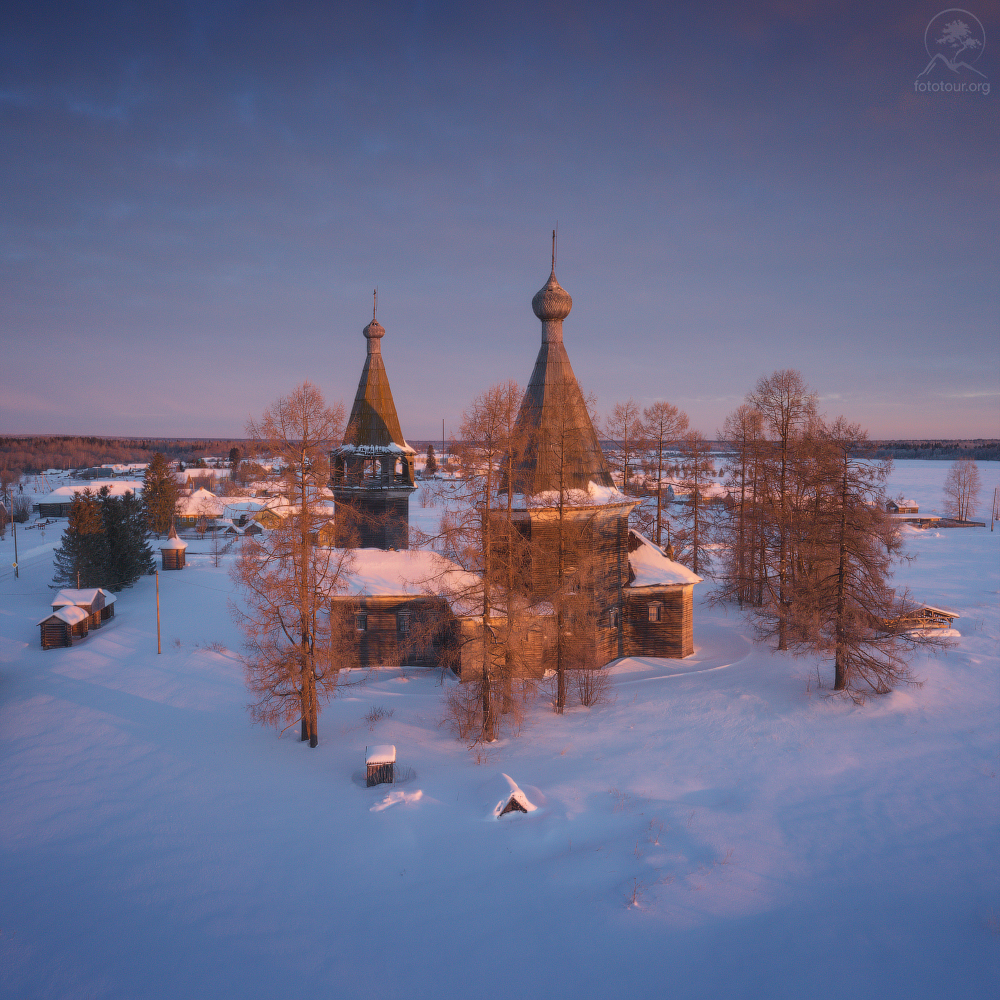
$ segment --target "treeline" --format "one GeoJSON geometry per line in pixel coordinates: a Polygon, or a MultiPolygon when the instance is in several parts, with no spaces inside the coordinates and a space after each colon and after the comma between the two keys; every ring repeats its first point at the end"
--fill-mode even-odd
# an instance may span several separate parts
{"type": "Polygon", "coordinates": [[[1000,441],[993,439],[955,439],[953,440],[881,440],[872,442],[873,452],[875,458],[949,460],[968,458],[974,460],[1000,460],[1000,441]]]}
{"type": "Polygon", "coordinates": [[[148,463],[157,451],[172,461],[182,461],[187,464],[208,456],[228,457],[231,448],[237,447],[246,452],[246,441],[241,439],[167,439],[145,438],[104,438],[93,436],[0,436],[0,464],[27,473],[43,472],[48,469],[80,469],[109,464],[148,463]]]}

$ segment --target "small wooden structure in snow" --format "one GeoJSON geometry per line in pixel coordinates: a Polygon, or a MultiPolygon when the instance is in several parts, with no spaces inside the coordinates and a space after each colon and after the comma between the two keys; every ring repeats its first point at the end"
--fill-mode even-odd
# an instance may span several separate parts
{"type": "Polygon", "coordinates": [[[100,588],[86,589],[66,589],[59,591],[52,602],[52,613],[37,623],[40,627],[41,648],[46,649],[72,645],[74,637],[84,639],[92,628],[99,628],[114,615],[115,596],[100,588]]]}
{"type": "Polygon", "coordinates": [[[526,814],[535,811],[538,807],[531,802],[516,782],[503,772],[497,783],[501,790],[501,797],[493,810],[493,815],[498,819],[510,813],[522,813],[526,814]]]}
{"type": "Polygon", "coordinates": [[[74,636],[85,638],[89,630],[88,622],[89,618],[87,611],[82,608],[70,605],[54,611],[37,623],[40,627],[41,648],[45,649],[72,646],[74,636]]]}
{"type": "Polygon", "coordinates": [[[928,605],[921,605],[891,621],[893,625],[904,630],[925,629],[950,629],[955,619],[961,617],[957,612],[928,605]]]}
{"type": "Polygon", "coordinates": [[[184,568],[185,562],[187,543],[178,537],[175,526],[171,526],[167,539],[160,547],[163,570],[179,570],[184,568]]]}
{"type": "Polygon", "coordinates": [[[394,769],[396,758],[396,747],[392,745],[377,745],[366,749],[367,786],[371,787],[381,783],[394,783],[394,769]]]}
{"type": "Polygon", "coordinates": [[[900,498],[896,500],[889,499],[885,505],[886,511],[892,514],[917,514],[919,510],[918,505],[912,501],[907,499],[900,498]]]}

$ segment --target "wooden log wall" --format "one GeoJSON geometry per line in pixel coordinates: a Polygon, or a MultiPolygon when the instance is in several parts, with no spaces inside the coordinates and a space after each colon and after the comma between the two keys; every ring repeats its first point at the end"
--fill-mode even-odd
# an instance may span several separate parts
{"type": "Polygon", "coordinates": [[[339,609],[346,613],[345,629],[347,633],[349,653],[359,667],[396,666],[439,666],[456,646],[456,628],[455,619],[446,601],[436,597],[377,596],[373,597],[340,597],[333,599],[339,609]],[[409,631],[401,632],[399,626],[400,613],[409,614],[409,631]],[[357,630],[355,617],[364,614],[366,629],[357,630]]]}
{"type": "Polygon", "coordinates": [[[72,636],[70,628],[67,623],[55,619],[43,621],[40,626],[41,649],[47,649],[72,646],[72,636]]]}
{"type": "Polygon", "coordinates": [[[625,620],[625,656],[652,656],[682,658],[693,654],[693,585],[675,585],[660,587],[647,587],[627,592],[625,620]],[[655,603],[661,604],[660,622],[649,621],[649,606],[655,603]]]}

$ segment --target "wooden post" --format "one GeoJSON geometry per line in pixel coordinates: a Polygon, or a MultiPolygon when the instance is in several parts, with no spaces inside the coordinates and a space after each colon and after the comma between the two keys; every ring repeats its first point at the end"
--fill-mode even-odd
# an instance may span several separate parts
{"type": "Polygon", "coordinates": [[[15,571],[15,579],[19,579],[17,540],[16,521],[13,516],[14,512],[14,506],[13,493],[11,493],[11,521],[13,533],[14,551],[14,558],[13,567],[15,571]]]}
{"type": "Polygon", "coordinates": [[[159,586],[158,571],[155,573],[156,587],[156,602],[157,624],[157,650],[159,656],[162,653],[161,644],[160,617],[159,586]]]}

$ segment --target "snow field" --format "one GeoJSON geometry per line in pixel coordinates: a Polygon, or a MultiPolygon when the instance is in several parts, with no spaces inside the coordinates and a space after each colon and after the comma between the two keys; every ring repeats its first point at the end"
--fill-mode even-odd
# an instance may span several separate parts
{"type": "MultiPolygon", "coordinates": [[[[977,997],[995,994],[1000,966],[1000,881],[996,848],[1000,826],[1000,530],[912,531],[907,538],[917,559],[897,575],[919,598],[958,609],[956,648],[914,664],[924,683],[861,706],[829,696],[830,664],[753,647],[738,611],[696,607],[696,656],[680,661],[630,659],[615,664],[610,704],[553,717],[542,690],[520,737],[471,753],[442,726],[444,689],[437,671],[356,672],[321,716],[318,750],[248,723],[226,564],[215,567],[206,542],[192,542],[186,571],[160,574],[163,653],[157,656],[153,579],[120,593],[114,620],[75,647],[42,652],[34,623],[46,612],[56,534],[50,526],[44,542],[20,532],[21,579],[0,571],[0,996],[22,997],[338,996],[503,996],[977,997]],[[363,787],[364,747],[392,743],[413,777],[395,787],[363,787]],[[488,821],[504,773],[538,809],[488,821]],[[393,712],[370,727],[365,717],[374,706],[393,712]]],[[[900,463],[893,486],[924,505],[949,463],[900,463]]],[[[985,486],[1000,483],[1000,464],[980,463],[985,486]]],[[[4,567],[10,566],[11,533],[0,544],[4,567]]],[[[433,520],[414,498],[411,514],[433,520]]]]}

